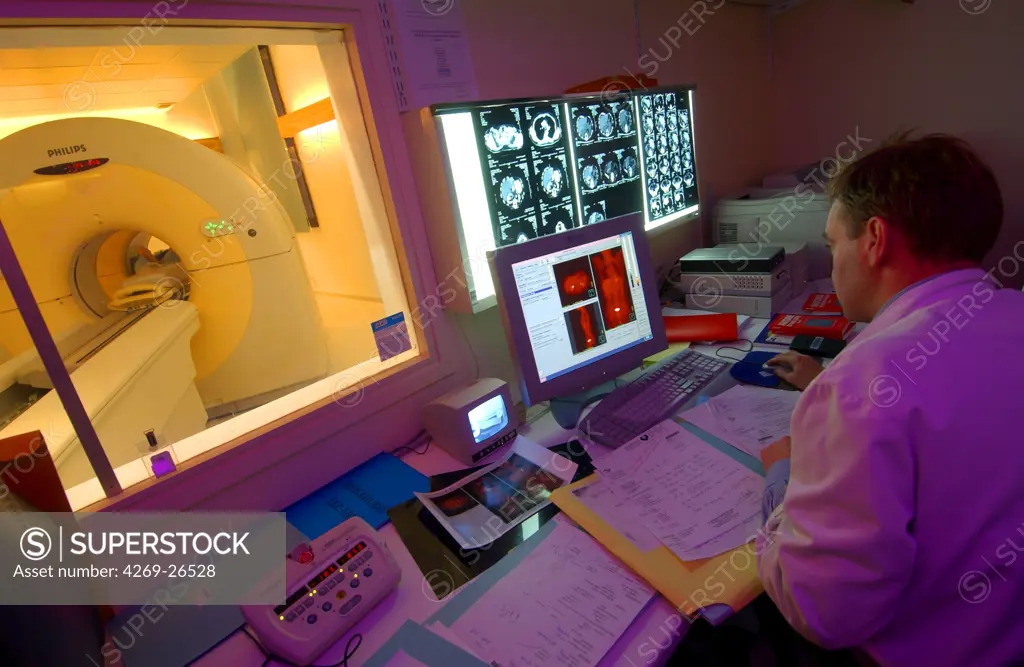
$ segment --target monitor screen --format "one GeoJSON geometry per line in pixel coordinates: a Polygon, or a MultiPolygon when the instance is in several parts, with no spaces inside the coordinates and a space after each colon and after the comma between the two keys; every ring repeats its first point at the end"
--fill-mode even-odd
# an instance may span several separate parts
{"type": "Polygon", "coordinates": [[[632,232],[626,232],[513,264],[511,268],[527,334],[536,364],[539,382],[544,383],[651,339],[653,335],[642,284],[632,232]]]}

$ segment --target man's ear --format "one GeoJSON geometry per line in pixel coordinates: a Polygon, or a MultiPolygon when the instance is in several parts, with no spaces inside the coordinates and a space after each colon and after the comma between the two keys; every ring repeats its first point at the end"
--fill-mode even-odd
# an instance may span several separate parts
{"type": "Polygon", "coordinates": [[[880,266],[887,260],[891,250],[892,239],[890,226],[887,221],[880,217],[874,216],[867,221],[861,238],[862,248],[869,266],[874,267],[880,266]]]}

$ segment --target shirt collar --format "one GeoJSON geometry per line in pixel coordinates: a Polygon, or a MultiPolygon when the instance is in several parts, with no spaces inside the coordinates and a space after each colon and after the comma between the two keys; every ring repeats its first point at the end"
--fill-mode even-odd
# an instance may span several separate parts
{"type": "Polygon", "coordinates": [[[879,310],[876,314],[874,319],[876,319],[902,296],[910,291],[940,278],[965,271],[976,272],[978,269],[957,269],[938,273],[916,282],[908,286],[901,290],[888,300],[879,310]]]}

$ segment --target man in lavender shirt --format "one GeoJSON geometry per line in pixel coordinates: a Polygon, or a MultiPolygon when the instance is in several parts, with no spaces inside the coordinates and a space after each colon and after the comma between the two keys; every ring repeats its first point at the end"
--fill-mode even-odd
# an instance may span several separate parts
{"type": "Polygon", "coordinates": [[[810,358],[787,352],[774,360],[778,375],[804,390],[792,417],[791,436],[764,450],[768,486],[765,498],[766,526],[758,541],[758,570],[766,591],[790,625],[810,641],[826,649],[856,648],[859,655],[885,666],[1005,666],[1024,662],[1024,468],[1024,294],[1002,284],[1024,270],[1024,240],[1005,257],[990,258],[997,268],[986,273],[979,265],[996,242],[1003,216],[1002,194],[990,169],[964,141],[936,135],[892,143],[852,163],[829,184],[833,202],[825,233],[833,254],[833,284],[848,319],[870,323],[825,370],[810,358]]]}

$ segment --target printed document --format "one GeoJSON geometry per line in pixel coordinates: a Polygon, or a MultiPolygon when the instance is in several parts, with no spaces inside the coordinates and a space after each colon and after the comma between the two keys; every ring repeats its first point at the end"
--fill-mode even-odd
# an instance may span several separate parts
{"type": "Polygon", "coordinates": [[[476,656],[496,667],[584,667],[597,665],[655,594],[647,584],[630,572],[586,533],[566,523],[558,522],[554,530],[512,571],[481,596],[450,628],[476,656]]]}
{"type": "Polygon", "coordinates": [[[759,460],[761,449],[789,434],[791,416],[801,394],[797,392],[742,385],[732,388],[707,402],[681,414],[681,418],[759,460]]]}
{"type": "Polygon", "coordinates": [[[755,536],[750,528],[759,516],[764,486],[763,478],[703,441],[669,419],[596,462],[596,467],[620,500],[633,504],[632,510],[653,534],[679,558],[686,561],[709,557],[742,545],[755,536]]]}
{"type": "Polygon", "coordinates": [[[446,488],[435,492],[414,494],[465,550],[487,545],[548,505],[551,492],[571,482],[578,466],[568,458],[561,456],[522,436],[518,436],[509,452],[501,460],[474,473],[446,488]]]}

